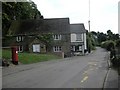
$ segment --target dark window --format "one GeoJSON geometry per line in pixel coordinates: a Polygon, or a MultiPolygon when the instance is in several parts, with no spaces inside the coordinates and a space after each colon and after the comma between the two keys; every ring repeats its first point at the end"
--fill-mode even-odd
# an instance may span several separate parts
{"type": "Polygon", "coordinates": [[[56,40],[61,40],[61,35],[53,35],[53,39],[56,40]]]}
{"type": "Polygon", "coordinates": [[[17,42],[19,42],[23,41],[23,36],[17,36],[16,39],[17,42]]]}
{"type": "Polygon", "coordinates": [[[21,45],[19,46],[18,47],[18,52],[23,52],[23,46],[21,45]]]}
{"type": "Polygon", "coordinates": [[[54,46],[53,49],[54,52],[61,52],[62,51],[62,47],[60,46],[54,46]]]}

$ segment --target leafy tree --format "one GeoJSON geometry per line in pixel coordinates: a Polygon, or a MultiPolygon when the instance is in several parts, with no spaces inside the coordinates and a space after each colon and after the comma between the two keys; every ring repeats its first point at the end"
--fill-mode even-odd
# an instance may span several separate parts
{"type": "Polygon", "coordinates": [[[119,34],[113,34],[113,40],[118,40],[119,38],[119,34]]]}
{"type": "Polygon", "coordinates": [[[33,19],[37,19],[41,17],[41,14],[37,8],[36,4],[34,2],[30,1],[29,2],[26,0],[26,2],[2,2],[2,31],[3,29],[2,33],[4,37],[5,36],[11,24],[11,21],[14,20],[20,20],[33,19]]]}
{"type": "Polygon", "coordinates": [[[99,45],[100,44],[105,41],[107,40],[107,38],[106,34],[105,34],[102,32],[98,32],[97,35],[99,45]]]}
{"type": "Polygon", "coordinates": [[[95,31],[91,31],[92,34],[97,36],[97,33],[95,31]]]}
{"type": "Polygon", "coordinates": [[[119,38],[116,42],[116,47],[120,47],[120,40],[119,38]]]}
{"type": "Polygon", "coordinates": [[[113,34],[111,30],[108,30],[107,33],[108,38],[107,36],[108,40],[113,40],[113,34]]]}
{"type": "Polygon", "coordinates": [[[87,45],[88,51],[90,54],[91,50],[94,50],[96,45],[96,42],[94,37],[92,33],[91,32],[87,32],[87,45]]]}
{"type": "Polygon", "coordinates": [[[111,51],[111,48],[115,48],[115,42],[111,40],[107,40],[107,41],[101,43],[101,47],[107,49],[105,50],[111,51]]]}

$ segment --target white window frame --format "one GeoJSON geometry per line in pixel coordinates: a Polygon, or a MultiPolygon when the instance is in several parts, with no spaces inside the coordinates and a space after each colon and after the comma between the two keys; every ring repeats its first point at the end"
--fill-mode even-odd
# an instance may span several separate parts
{"type": "Polygon", "coordinates": [[[62,51],[62,47],[60,46],[54,46],[53,49],[54,52],[61,52],[62,51]]]}
{"type": "Polygon", "coordinates": [[[82,46],[79,46],[79,51],[82,51],[82,46]]]}
{"type": "Polygon", "coordinates": [[[23,36],[17,36],[16,39],[17,42],[23,41],[23,36]]]}
{"type": "Polygon", "coordinates": [[[23,52],[23,46],[21,45],[19,46],[18,47],[18,52],[23,52]]]}
{"type": "Polygon", "coordinates": [[[75,51],[75,46],[71,46],[71,50],[74,51],[75,51]]]}
{"type": "Polygon", "coordinates": [[[36,49],[35,51],[33,50],[34,53],[40,53],[40,48],[41,50],[40,45],[41,44],[33,44],[33,49],[36,49]],[[37,51],[36,46],[39,47],[39,51],[38,49],[37,51]]]}
{"type": "Polygon", "coordinates": [[[61,40],[61,37],[63,36],[59,35],[53,35],[53,39],[56,40],[61,40]]]}

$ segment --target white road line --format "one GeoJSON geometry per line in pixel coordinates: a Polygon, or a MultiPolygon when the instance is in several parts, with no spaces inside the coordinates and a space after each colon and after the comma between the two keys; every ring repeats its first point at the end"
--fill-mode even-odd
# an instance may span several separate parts
{"type": "Polygon", "coordinates": [[[88,76],[86,76],[81,80],[81,84],[82,83],[88,79],[88,76]]]}

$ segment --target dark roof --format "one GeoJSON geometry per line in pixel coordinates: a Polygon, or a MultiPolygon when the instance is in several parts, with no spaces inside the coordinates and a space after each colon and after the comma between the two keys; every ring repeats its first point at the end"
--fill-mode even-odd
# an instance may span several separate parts
{"type": "Polygon", "coordinates": [[[84,28],[84,24],[80,23],[82,24],[70,24],[70,32],[73,33],[85,33],[86,31],[85,26],[84,28]]]}
{"type": "Polygon", "coordinates": [[[69,29],[69,18],[57,18],[53,19],[47,19],[33,20],[21,20],[17,21],[17,20],[12,22],[12,23],[8,31],[8,35],[19,35],[23,34],[21,35],[26,34],[33,34],[48,33],[48,32],[55,33],[64,33],[62,32],[66,33],[70,32],[69,29]]]}
{"type": "Polygon", "coordinates": [[[41,31],[43,27],[42,23],[43,25],[43,20],[42,19],[40,20],[18,20],[20,21],[17,20],[12,22],[12,23],[8,31],[8,35],[12,35],[25,34],[34,34],[39,32],[38,29],[39,27],[39,31],[41,28],[41,31]]]}
{"type": "Polygon", "coordinates": [[[47,26],[46,28],[45,26],[46,30],[49,30],[50,32],[59,33],[69,33],[70,32],[70,28],[69,24],[70,26],[69,22],[69,18],[56,18],[52,19],[44,19],[44,23],[46,27],[47,26]]]}

